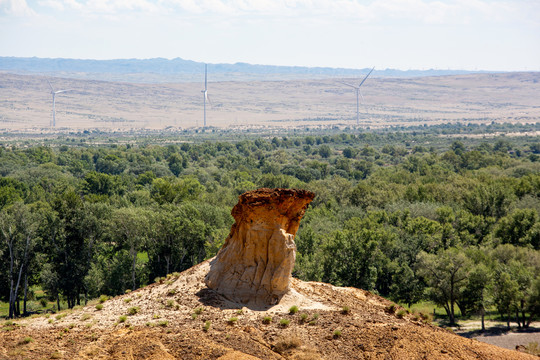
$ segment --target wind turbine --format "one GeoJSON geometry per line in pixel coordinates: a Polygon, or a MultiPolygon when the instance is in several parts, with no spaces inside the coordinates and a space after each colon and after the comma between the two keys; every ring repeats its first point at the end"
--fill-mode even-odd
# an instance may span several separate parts
{"type": "Polygon", "coordinates": [[[50,87],[53,101],[52,107],[53,115],[52,123],[52,127],[54,127],[56,126],[55,115],[55,98],[57,94],[73,90],[71,89],[57,90],[56,92],[49,81],[50,80],[47,80],[49,87],[50,87]]]}
{"type": "Polygon", "coordinates": [[[343,82],[339,82],[341,83],[348,86],[353,87],[356,91],[356,109],[357,117],[356,115],[357,123],[357,127],[359,124],[359,96],[363,97],[362,98],[362,103],[364,103],[364,99],[362,94],[360,90],[360,88],[372,72],[374,70],[374,66],[369,72],[363,79],[359,85],[358,86],[351,84],[343,82]]]}
{"type": "Polygon", "coordinates": [[[203,104],[204,116],[204,120],[203,127],[206,127],[206,101],[208,101],[211,106],[211,102],[208,96],[207,83],[207,64],[205,64],[205,83],[204,90],[200,91],[203,93],[203,104]]]}

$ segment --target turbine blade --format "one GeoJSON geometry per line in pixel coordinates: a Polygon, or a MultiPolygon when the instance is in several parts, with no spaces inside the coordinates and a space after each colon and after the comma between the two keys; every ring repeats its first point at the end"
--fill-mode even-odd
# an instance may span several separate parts
{"type": "Polygon", "coordinates": [[[361,87],[362,85],[373,71],[374,70],[374,66],[365,77],[359,85],[358,87],[361,87]]]}
{"type": "Polygon", "coordinates": [[[362,105],[364,108],[367,114],[369,114],[369,112],[364,100],[363,94],[362,94],[360,90],[359,92],[362,99],[362,105]]]}
{"type": "Polygon", "coordinates": [[[356,89],[357,87],[357,86],[347,83],[340,81],[338,81],[339,83],[352,87],[356,89]]]}
{"type": "Polygon", "coordinates": [[[212,108],[213,106],[213,105],[210,99],[210,97],[209,97],[207,92],[205,92],[205,97],[208,102],[209,103],[212,108]]]}
{"type": "Polygon", "coordinates": [[[61,93],[69,91],[73,91],[75,89],[63,89],[65,90],[60,90],[55,92],[55,94],[61,93]]]}
{"type": "Polygon", "coordinates": [[[207,89],[207,64],[205,64],[205,92],[207,89]]]}
{"type": "Polygon", "coordinates": [[[48,84],[51,90],[51,92],[54,92],[54,90],[49,80],[47,79],[48,84]]]}

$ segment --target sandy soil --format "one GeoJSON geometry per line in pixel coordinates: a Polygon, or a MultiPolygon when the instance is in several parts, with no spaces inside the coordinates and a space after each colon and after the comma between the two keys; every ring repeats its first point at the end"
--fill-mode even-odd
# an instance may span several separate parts
{"type": "MultiPolygon", "coordinates": [[[[56,78],[0,73],[0,131],[22,131],[47,132],[52,118],[52,98],[47,80],[51,81],[55,89],[73,89],[56,97],[57,129],[91,129],[96,128],[113,130],[187,128],[203,125],[201,83],[155,84],[137,84],[56,78]]],[[[537,122],[540,118],[540,73],[483,74],[414,78],[409,79],[371,78],[363,85],[364,105],[360,110],[360,127],[372,127],[463,122],[470,123],[513,122],[537,122]]],[[[243,128],[256,127],[352,126],[356,125],[356,97],[354,91],[337,81],[355,82],[355,79],[238,82],[209,82],[208,91],[212,105],[207,108],[207,126],[243,128]]]]}
{"type": "Polygon", "coordinates": [[[402,312],[400,308],[390,309],[390,302],[368,292],[352,288],[340,288],[321,283],[309,283],[293,280],[291,293],[282,299],[278,305],[262,308],[227,300],[204,286],[203,279],[209,269],[206,261],[185,272],[125,295],[103,302],[103,310],[96,309],[95,305],[57,315],[17,321],[13,324],[3,324],[0,330],[0,359],[222,359],[437,359],[535,359],[532,356],[465,338],[423,322],[419,316],[402,312]],[[297,305],[301,311],[295,314],[289,314],[290,305],[297,305]],[[272,321],[265,324],[264,317],[271,317],[272,321]],[[280,324],[282,320],[288,320],[287,326],[280,324]],[[349,311],[342,311],[344,306],[349,306],[349,311]]]}

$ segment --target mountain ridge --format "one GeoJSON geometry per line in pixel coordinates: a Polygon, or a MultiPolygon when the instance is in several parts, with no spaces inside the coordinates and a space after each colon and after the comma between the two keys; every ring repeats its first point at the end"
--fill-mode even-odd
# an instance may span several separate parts
{"type": "MultiPolygon", "coordinates": [[[[153,81],[165,82],[176,81],[189,81],[198,80],[204,71],[204,63],[178,57],[173,59],[160,58],[140,59],[116,59],[106,60],[55,58],[23,57],[0,57],[0,71],[6,71],[20,73],[46,74],[56,76],[67,76],[83,78],[100,79],[107,78],[106,74],[114,78],[119,75],[123,75],[129,80],[137,82],[139,77],[133,76],[133,74],[145,74],[152,75],[153,81]]],[[[265,65],[239,62],[232,64],[224,63],[208,64],[208,72],[218,81],[230,79],[239,80],[248,80],[316,78],[347,77],[357,77],[364,76],[370,69],[369,67],[356,69],[346,68],[265,65]]],[[[484,73],[487,71],[445,70],[432,69],[426,70],[414,70],[380,69],[376,68],[371,76],[380,77],[411,77],[457,75],[477,73],[484,73]]]]}

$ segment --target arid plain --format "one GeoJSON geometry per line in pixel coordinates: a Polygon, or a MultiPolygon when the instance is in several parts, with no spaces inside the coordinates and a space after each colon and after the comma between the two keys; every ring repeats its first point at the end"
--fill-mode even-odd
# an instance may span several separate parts
{"type": "MultiPolygon", "coordinates": [[[[0,72],[0,132],[51,132],[52,98],[47,80],[51,82],[55,90],[72,89],[56,96],[56,131],[64,131],[90,129],[116,130],[177,128],[184,129],[203,125],[203,83],[178,83],[144,84],[58,78],[34,75],[18,75],[0,72]]],[[[403,78],[369,78],[362,87],[365,105],[360,107],[360,127],[372,127],[433,124],[450,122],[479,123],[501,122],[524,123],[538,122],[540,118],[540,72],[525,73],[478,74],[450,76],[403,78]]],[[[209,75],[208,93],[212,105],[207,104],[207,125],[222,128],[247,127],[356,126],[356,97],[355,90],[339,82],[357,83],[359,79],[292,80],[286,81],[212,82],[209,75]]]]}

